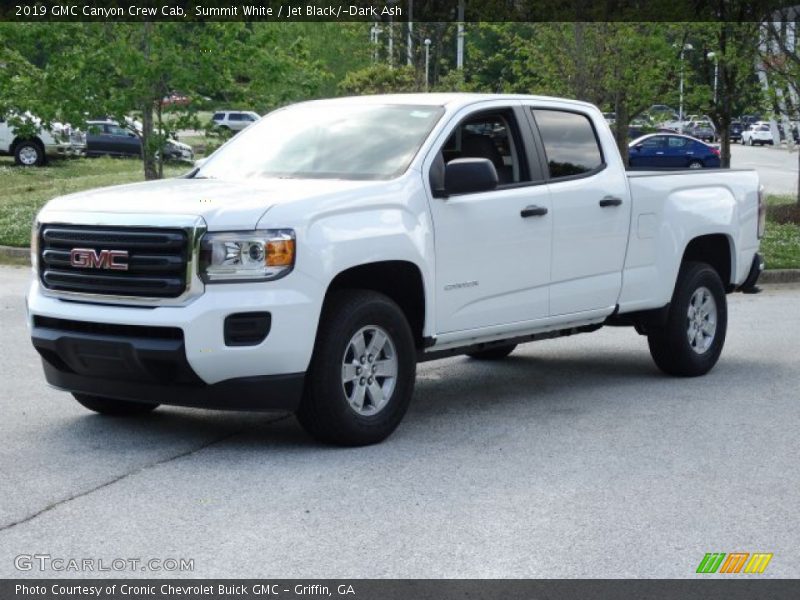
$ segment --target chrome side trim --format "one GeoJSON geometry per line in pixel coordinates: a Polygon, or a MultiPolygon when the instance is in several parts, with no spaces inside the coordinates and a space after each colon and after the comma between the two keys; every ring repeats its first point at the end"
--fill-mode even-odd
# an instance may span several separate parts
{"type": "MultiPolygon", "coordinates": [[[[153,307],[164,306],[185,306],[204,293],[206,287],[199,277],[197,266],[199,262],[200,240],[207,230],[207,225],[203,217],[192,215],[160,215],[144,214],[44,211],[37,218],[35,226],[38,239],[42,225],[80,225],[140,228],[159,228],[182,229],[187,235],[189,251],[186,269],[186,288],[183,294],[174,298],[161,298],[137,296],[110,295],[50,290],[40,281],[40,288],[43,295],[66,300],[106,304],[153,307]]],[[[39,279],[38,271],[35,276],[39,279]]]]}

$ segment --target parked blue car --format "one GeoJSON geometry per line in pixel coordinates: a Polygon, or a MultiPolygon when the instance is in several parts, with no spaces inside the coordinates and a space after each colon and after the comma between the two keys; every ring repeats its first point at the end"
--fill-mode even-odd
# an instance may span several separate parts
{"type": "Polygon", "coordinates": [[[720,153],[717,148],[689,136],[677,134],[664,134],[658,133],[643,136],[629,143],[629,164],[631,168],[687,168],[692,169],[720,167],[720,153]]]}

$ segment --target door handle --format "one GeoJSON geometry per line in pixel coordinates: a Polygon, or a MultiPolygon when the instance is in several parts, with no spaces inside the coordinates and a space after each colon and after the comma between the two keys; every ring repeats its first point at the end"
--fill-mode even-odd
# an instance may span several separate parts
{"type": "Polygon", "coordinates": [[[599,202],[600,207],[618,206],[622,204],[622,199],[617,197],[607,196],[602,199],[599,202]]]}
{"type": "Polygon", "coordinates": [[[521,210],[520,215],[523,219],[524,218],[535,216],[545,216],[548,212],[548,208],[535,205],[530,205],[521,210]]]}

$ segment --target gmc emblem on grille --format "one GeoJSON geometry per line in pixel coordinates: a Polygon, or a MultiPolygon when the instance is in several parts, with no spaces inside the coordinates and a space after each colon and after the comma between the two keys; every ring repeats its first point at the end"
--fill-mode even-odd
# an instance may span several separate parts
{"type": "Polygon", "coordinates": [[[105,250],[95,251],[94,249],[78,248],[73,248],[70,252],[70,265],[77,268],[95,269],[118,270],[124,271],[128,270],[128,264],[120,261],[127,259],[129,255],[128,251],[120,250],[105,250]]]}

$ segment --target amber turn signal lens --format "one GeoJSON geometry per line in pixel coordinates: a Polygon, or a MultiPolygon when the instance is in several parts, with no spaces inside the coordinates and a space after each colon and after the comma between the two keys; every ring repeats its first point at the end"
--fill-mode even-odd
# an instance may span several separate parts
{"type": "Polygon", "coordinates": [[[295,250],[295,240],[291,239],[285,240],[272,240],[267,243],[266,265],[275,267],[282,266],[290,266],[294,264],[295,250]]]}

